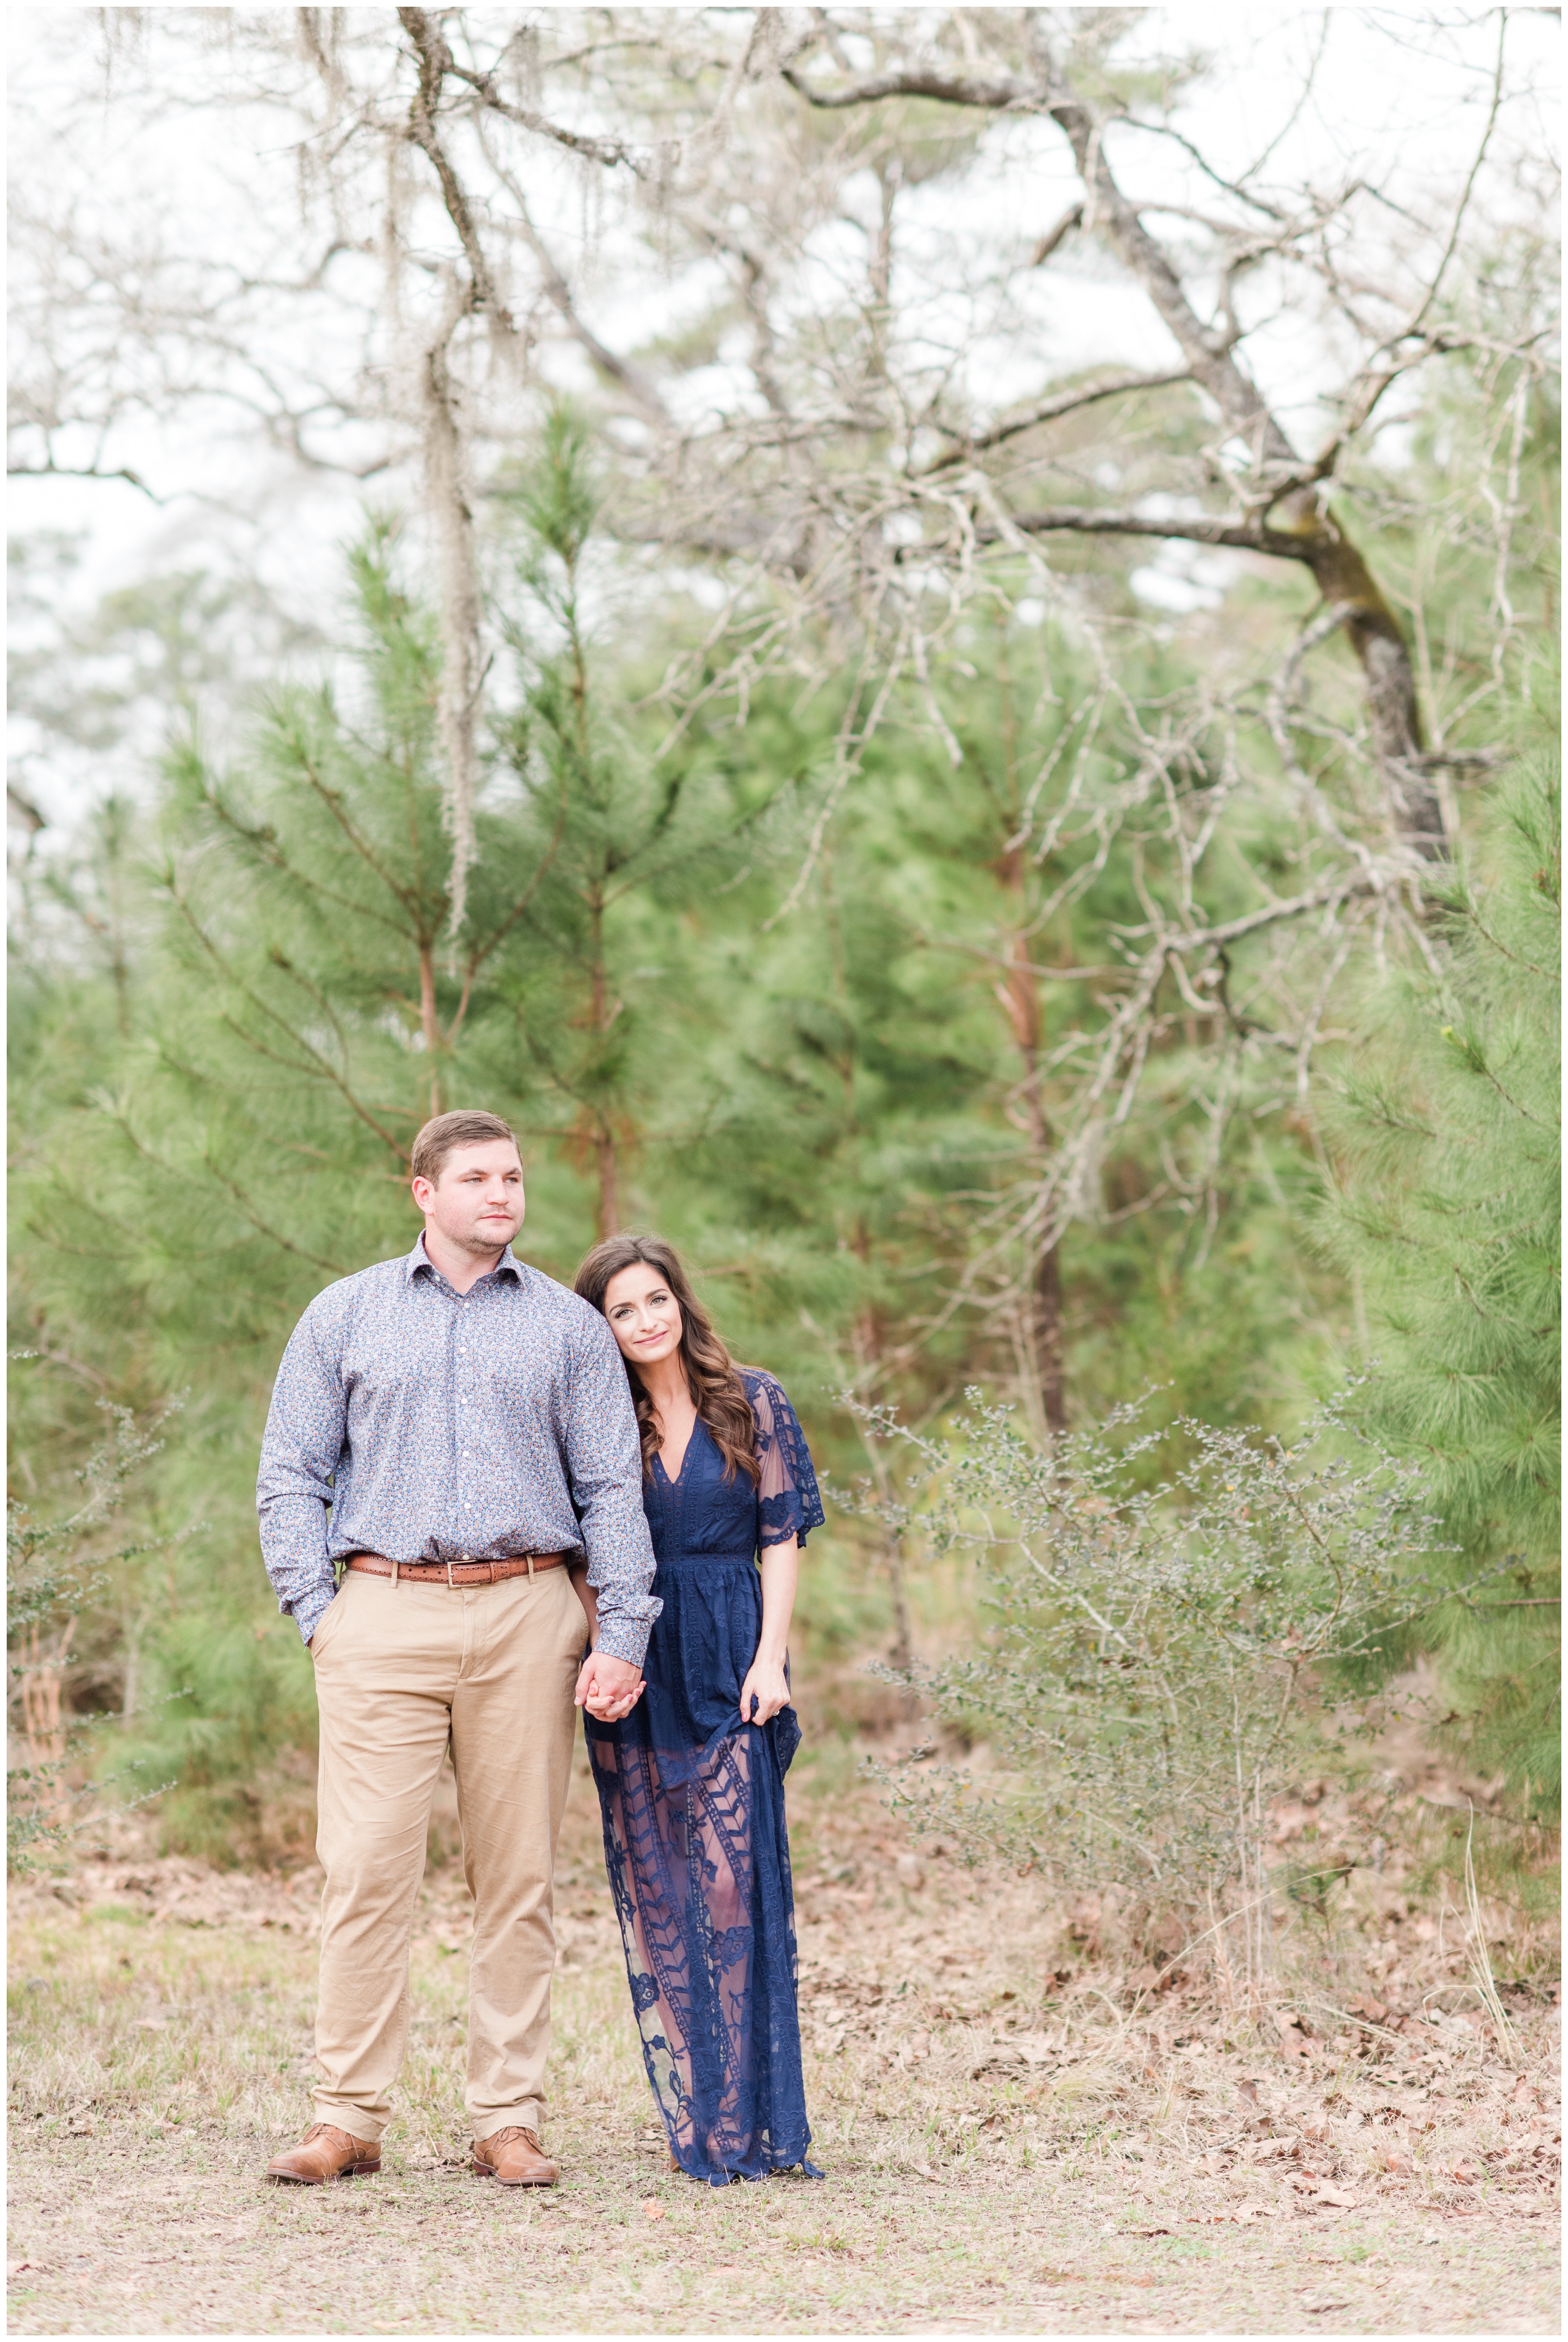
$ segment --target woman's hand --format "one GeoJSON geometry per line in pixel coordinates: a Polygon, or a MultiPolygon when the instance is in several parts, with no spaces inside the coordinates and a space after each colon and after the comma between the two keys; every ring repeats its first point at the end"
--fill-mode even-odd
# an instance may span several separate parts
{"type": "Polygon", "coordinates": [[[743,1720],[764,1726],[789,1704],[790,1693],[784,1660],[766,1657],[759,1651],[745,1676],[741,1690],[739,1706],[743,1720]]]}
{"type": "Polygon", "coordinates": [[[574,1704],[586,1709],[596,1720],[607,1723],[620,1720],[628,1715],[645,1687],[640,1669],[630,1664],[591,1650],[581,1666],[574,1695],[574,1704]]]}

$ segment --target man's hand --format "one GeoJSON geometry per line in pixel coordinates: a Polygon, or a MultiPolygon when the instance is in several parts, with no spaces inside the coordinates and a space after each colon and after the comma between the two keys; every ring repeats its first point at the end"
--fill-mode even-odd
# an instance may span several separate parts
{"type": "Polygon", "coordinates": [[[629,1713],[644,1688],[644,1681],[637,1666],[599,1652],[590,1652],[581,1668],[574,1696],[575,1703],[601,1722],[617,1721],[629,1713]]]}

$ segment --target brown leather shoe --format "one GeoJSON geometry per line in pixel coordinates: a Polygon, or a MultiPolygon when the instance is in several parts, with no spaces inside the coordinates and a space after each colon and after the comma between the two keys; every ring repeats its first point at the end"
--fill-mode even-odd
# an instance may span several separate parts
{"type": "Polygon", "coordinates": [[[266,2178],[280,2183],[316,2185],[347,2177],[375,2176],[381,2167],[379,2145],[360,2140],[330,2124],[319,2123],[311,2126],[300,2146],[275,2159],[267,2167],[266,2178]]]}
{"type": "Polygon", "coordinates": [[[474,2175],[495,2179],[504,2186],[554,2186],[559,2178],[559,2166],[544,2157],[536,2133],[520,2127],[507,2127],[474,2145],[472,2168],[474,2175]]]}

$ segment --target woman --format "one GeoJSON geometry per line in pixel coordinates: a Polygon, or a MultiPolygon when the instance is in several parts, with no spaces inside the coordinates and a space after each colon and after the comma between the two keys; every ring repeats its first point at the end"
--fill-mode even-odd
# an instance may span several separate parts
{"type": "MultiPolygon", "coordinates": [[[[824,1519],[804,1438],[783,1390],[767,1374],[735,1366],[695,1298],[677,1254],[658,1238],[620,1236],[600,1244],[581,1265],[574,1289],[605,1316],[625,1359],[642,1438],[644,1497],[664,1606],[646,1656],[644,1696],[618,1722],[584,1721],[602,1809],[605,1849],[649,2078],[679,2169],[715,2186],[799,2165],[813,2177],[799,2042],[792,1890],[783,1779],[801,1736],[789,1699],[786,1646],[801,1544],[824,1519]]],[[[582,1586],[591,1635],[596,1629],[592,1590],[582,1586]]]]}

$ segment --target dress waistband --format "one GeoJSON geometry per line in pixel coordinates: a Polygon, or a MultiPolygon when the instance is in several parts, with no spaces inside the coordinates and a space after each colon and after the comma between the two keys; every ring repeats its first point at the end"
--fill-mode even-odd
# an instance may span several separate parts
{"type": "Polygon", "coordinates": [[[757,1565],[754,1553],[724,1554],[698,1551],[678,1551],[659,1555],[656,1566],[661,1571],[668,1567],[694,1568],[743,1567],[754,1570],[757,1565]]]}

